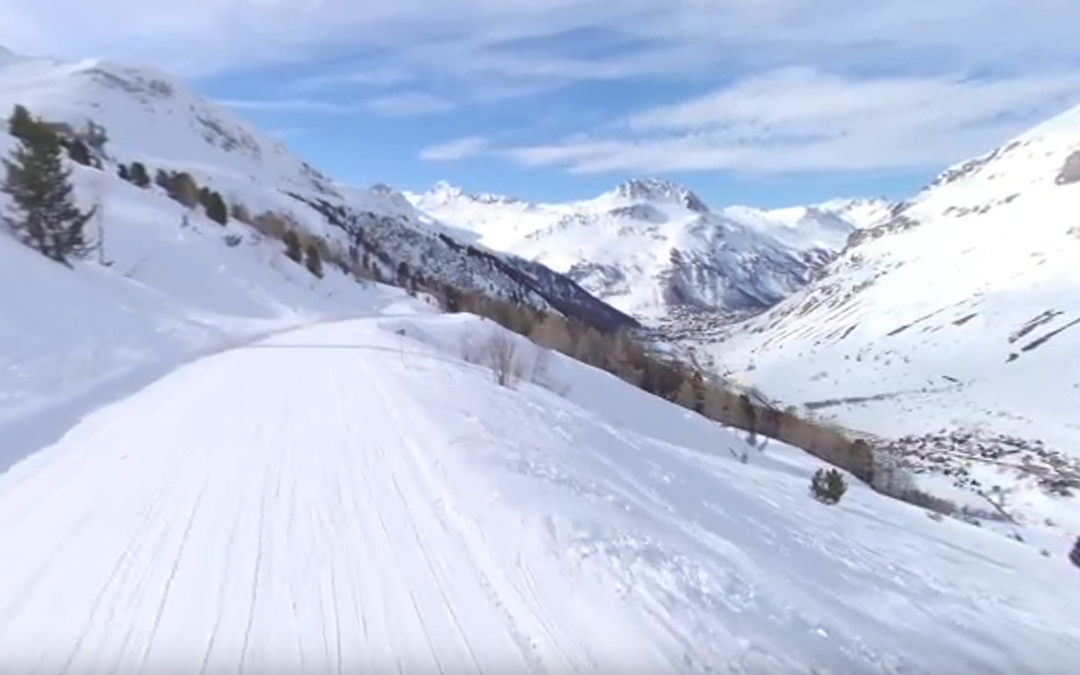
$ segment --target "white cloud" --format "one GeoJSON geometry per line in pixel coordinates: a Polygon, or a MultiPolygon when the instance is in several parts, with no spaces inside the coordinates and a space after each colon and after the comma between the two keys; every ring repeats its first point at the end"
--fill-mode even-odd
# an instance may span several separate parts
{"type": "Polygon", "coordinates": [[[352,112],[357,110],[357,106],[348,104],[316,99],[300,98],[285,98],[281,99],[218,99],[217,103],[223,106],[240,110],[248,110],[264,112],[289,113],[327,113],[331,114],[352,112]]]}
{"type": "Polygon", "coordinates": [[[409,116],[445,112],[451,110],[455,107],[453,103],[437,96],[423,92],[403,92],[376,97],[368,100],[364,107],[376,114],[384,116],[409,116]]]}
{"type": "MultiPolygon", "coordinates": [[[[296,62],[330,53],[339,57],[360,44],[368,53],[382,51],[391,72],[403,64],[408,70],[455,76],[486,73],[509,77],[569,80],[624,77],[646,73],[687,74],[726,64],[792,65],[848,58],[871,51],[882,56],[917,55],[947,67],[988,63],[1003,64],[1076,58],[1074,27],[1080,23],[1080,4],[1072,0],[1003,0],[942,3],[938,0],[626,0],[546,0],[540,3],[517,0],[295,0],[192,0],[174,4],[131,0],[4,0],[0,42],[16,50],[76,57],[98,54],[123,59],[146,60],[171,69],[179,67],[195,73],[228,70],[260,63],[296,62]],[[597,31],[574,42],[578,57],[566,56],[567,44],[545,46],[542,39],[585,29],[597,31]],[[590,49],[596,42],[634,44],[634,49],[590,49]],[[507,51],[505,43],[529,39],[528,48],[507,51]]],[[[360,74],[372,68],[364,59],[355,68],[360,74]]]]}
{"type": "Polygon", "coordinates": [[[348,103],[309,98],[251,99],[220,99],[216,101],[221,105],[239,110],[245,110],[275,113],[333,114],[353,113],[363,110],[382,116],[407,116],[447,112],[455,107],[453,103],[434,95],[423,92],[400,92],[373,97],[358,103],[348,103]]]}
{"type": "Polygon", "coordinates": [[[185,75],[221,74],[258,66],[281,66],[306,87],[297,93],[320,99],[320,87],[337,97],[349,86],[367,111],[387,116],[441,112],[466,104],[489,103],[517,96],[551,96],[568,84],[605,81],[679,80],[698,89],[721,86],[712,95],[651,110],[632,111],[633,102],[608,100],[622,132],[513,150],[508,155],[528,164],[566,166],[575,171],[737,168],[755,170],[920,166],[950,161],[997,143],[1028,121],[1017,107],[1042,115],[1077,94],[1071,72],[1080,72],[1075,34],[1080,22],[1080,2],[1073,0],[663,0],[365,0],[190,0],[180,4],[137,0],[1,0],[0,42],[18,51],[74,57],[97,55],[128,61],[149,62],[185,75]],[[971,73],[992,74],[998,79],[966,80],[971,73]]]}
{"type": "Polygon", "coordinates": [[[1080,73],[1067,73],[989,80],[930,77],[854,78],[837,76],[804,67],[768,72],[689,101],[644,110],[627,116],[614,132],[601,136],[571,138],[562,142],[503,150],[504,155],[526,166],[562,166],[575,173],[728,170],[763,172],[921,168],[945,164],[987,150],[1080,98],[1080,73]]]}
{"type": "Polygon", "coordinates": [[[444,143],[427,147],[420,151],[419,157],[426,161],[454,161],[477,155],[484,151],[489,145],[488,139],[478,136],[470,136],[457,139],[444,143]]]}

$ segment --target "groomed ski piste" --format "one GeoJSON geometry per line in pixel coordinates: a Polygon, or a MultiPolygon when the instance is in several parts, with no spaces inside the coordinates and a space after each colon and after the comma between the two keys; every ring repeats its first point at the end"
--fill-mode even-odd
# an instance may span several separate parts
{"type": "MultiPolygon", "coordinates": [[[[96,402],[52,443],[15,462],[0,478],[0,667],[10,673],[485,672],[1064,673],[1080,648],[1071,589],[1077,577],[1062,555],[1046,559],[1028,547],[959,522],[930,520],[922,511],[853,486],[838,507],[819,505],[806,494],[813,463],[795,451],[773,446],[742,464],[729,454],[746,446],[732,433],[598,371],[551,354],[546,372],[511,389],[497,386],[489,368],[462,360],[462,343],[489,337],[495,325],[469,315],[440,315],[390,289],[369,288],[367,317],[317,323],[189,361],[143,388],[96,402]]],[[[517,352],[530,365],[540,352],[522,339],[517,352]]]]}
{"type": "MultiPolygon", "coordinates": [[[[98,192],[106,235],[104,266],[92,260],[65,269],[0,235],[0,625],[0,673],[447,673],[692,673],[1052,675],[1073,672],[1080,645],[1075,596],[1077,573],[1060,549],[1045,557],[1029,545],[880,496],[854,482],[839,506],[820,505],[806,493],[816,462],[777,443],[738,462],[747,446],[736,434],[598,371],[556,355],[536,374],[537,348],[516,337],[526,376],[514,389],[497,386],[490,370],[463,357],[499,328],[470,315],[445,315],[393,288],[358,284],[329,267],[321,280],[282,256],[281,247],[233,221],[223,228],[151,191],[76,167],[74,178],[85,207],[98,192]]],[[[240,195],[246,204],[273,206],[273,190],[259,184],[240,195]]]]}

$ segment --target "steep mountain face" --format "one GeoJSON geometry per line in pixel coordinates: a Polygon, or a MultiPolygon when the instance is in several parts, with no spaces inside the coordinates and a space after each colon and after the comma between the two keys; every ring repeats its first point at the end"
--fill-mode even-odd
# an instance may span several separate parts
{"type": "Polygon", "coordinates": [[[736,206],[713,212],[692,190],[659,178],[627,181],[595,199],[561,204],[536,204],[509,197],[465,194],[462,190],[442,182],[423,194],[406,195],[419,210],[470,233],[484,244],[542,263],[572,278],[588,290],[618,308],[654,324],[686,323],[693,317],[709,322],[763,311],[807,283],[818,268],[832,259],[855,229],[868,225],[888,208],[882,201],[838,201],[821,205],[768,211],[736,206]]]}
{"type": "MultiPolygon", "coordinates": [[[[724,365],[784,404],[802,404],[844,424],[892,438],[958,430],[963,440],[954,452],[984,453],[988,462],[1036,466],[1028,476],[1056,476],[1080,489],[1080,464],[1054,452],[1079,454],[1080,426],[1075,413],[1080,402],[1080,215],[1080,176],[1074,171],[1080,156],[1080,111],[1077,107],[983,156],[951,167],[911,200],[897,206],[885,221],[853,234],[849,247],[812,283],[764,314],[730,329],[724,340],[710,348],[724,365]]],[[[941,439],[923,445],[934,448],[954,447],[941,439]]]]}
{"type": "MultiPolygon", "coordinates": [[[[20,103],[64,133],[84,134],[91,123],[104,130],[107,140],[99,146],[100,175],[83,185],[81,198],[107,206],[120,181],[116,176],[117,163],[143,162],[153,175],[157,170],[186,171],[201,185],[219,191],[231,206],[241,205],[252,214],[270,211],[284,216],[296,226],[325,241],[328,249],[355,264],[365,252],[385,279],[394,279],[402,270],[421,271],[427,282],[486,294],[541,308],[555,308],[602,328],[637,325],[636,321],[598,300],[574,282],[532,262],[495,252],[456,237],[457,232],[419,213],[402,195],[383,185],[361,190],[337,183],[289,151],[282,143],[266,137],[216,104],[196,96],[177,80],[152,70],[131,68],[97,61],[74,63],[9,56],[0,58],[0,107],[7,110],[20,103]],[[363,240],[356,239],[357,227],[364,230],[363,240]]],[[[6,151],[10,139],[0,137],[0,151],[6,151]]],[[[148,190],[165,198],[155,185],[148,190]]]]}

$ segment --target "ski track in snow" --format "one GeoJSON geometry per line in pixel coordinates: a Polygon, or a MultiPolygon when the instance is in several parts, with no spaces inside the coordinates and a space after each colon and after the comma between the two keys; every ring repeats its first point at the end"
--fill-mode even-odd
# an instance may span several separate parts
{"type": "MultiPolygon", "coordinates": [[[[879,514],[857,491],[840,507],[819,507],[783,488],[802,477],[715,458],[620,429],[571,402],[529,385],[514,394],[493,385],[489,375],[411,339],[407,357],[387,318],[306,328],[191,363],[136,394],[88,416],[47,452],[50,461],[17,463],[0,480],[0,673],[151,673],[167,668],[202,675],[267,672],[564,673],[600,672],[887,673],[1052,673],[1062,654],[1080,647],[1060,616],[1067,610],[1043,598],[1039,617],[1022,601],[1034,586],[1002,587],[1017,572],[1001,560],[983,559],[985,580],[962,578],[986,545],[1010,546],[962,524],[929,524],[916,509],[879,514]],[[935,528],[917,550],[902,532],[915,526],[935,528]],[[887,532],[880,545],[870,544],[868,531],[887,532]]],[[[403,319],[441,330],[455,326],[453,317],[403,319]]],[[[1014,563],[1024,554],[1002,549],[1014,563]]]]}
{"type": "Polygon", "coordinates": [[[38,473],[11,472],[0,496],[0,537],[5,551],[19,551],[13,572],[0,581],[0,657],[4,672],[150,672],[164,664],[185,672],[370,672],[392,670],[451,673],[507,668],[514,672],[577,672],[594,666],[588,649],[545,619],[540,596],[523,594],[485,551],[486,544],[456,512],[429,454],[446,443],[382,370],[364,364],[388,357],[339,353],[302,348],[237,351],[194,364],[87,423],[57,449],[68,456],[38,473]],[[333,392],[306,400],[298,392],[316,392],[330,382],[333,392]]]}

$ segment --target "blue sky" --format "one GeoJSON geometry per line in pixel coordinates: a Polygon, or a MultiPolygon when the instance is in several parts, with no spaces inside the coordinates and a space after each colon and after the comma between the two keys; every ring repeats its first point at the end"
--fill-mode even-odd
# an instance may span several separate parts
{"type": "Polygon", "coordinates": [[[1074,49],[1080,6],[1075,0],[712,0],[548,0],[544,3],[503,0],[195,0],[172,7],[143,0],[5,0],[0,43],[18,52],[74,58],[97,56],[161,67],[185,77],[198,90],[282,138],[295,150],[338,179],[360,184],[380,182],[415,191],[443,178],[473,191],[505,193],[536,200],[559,200],[594,195],[629,177],[659,175],[683,182],[714,204],[788,205],[842,196],[907,196],[947,165],[990,149],[1037,122],[1080,102],[1080,50],[1074,49]]]}

